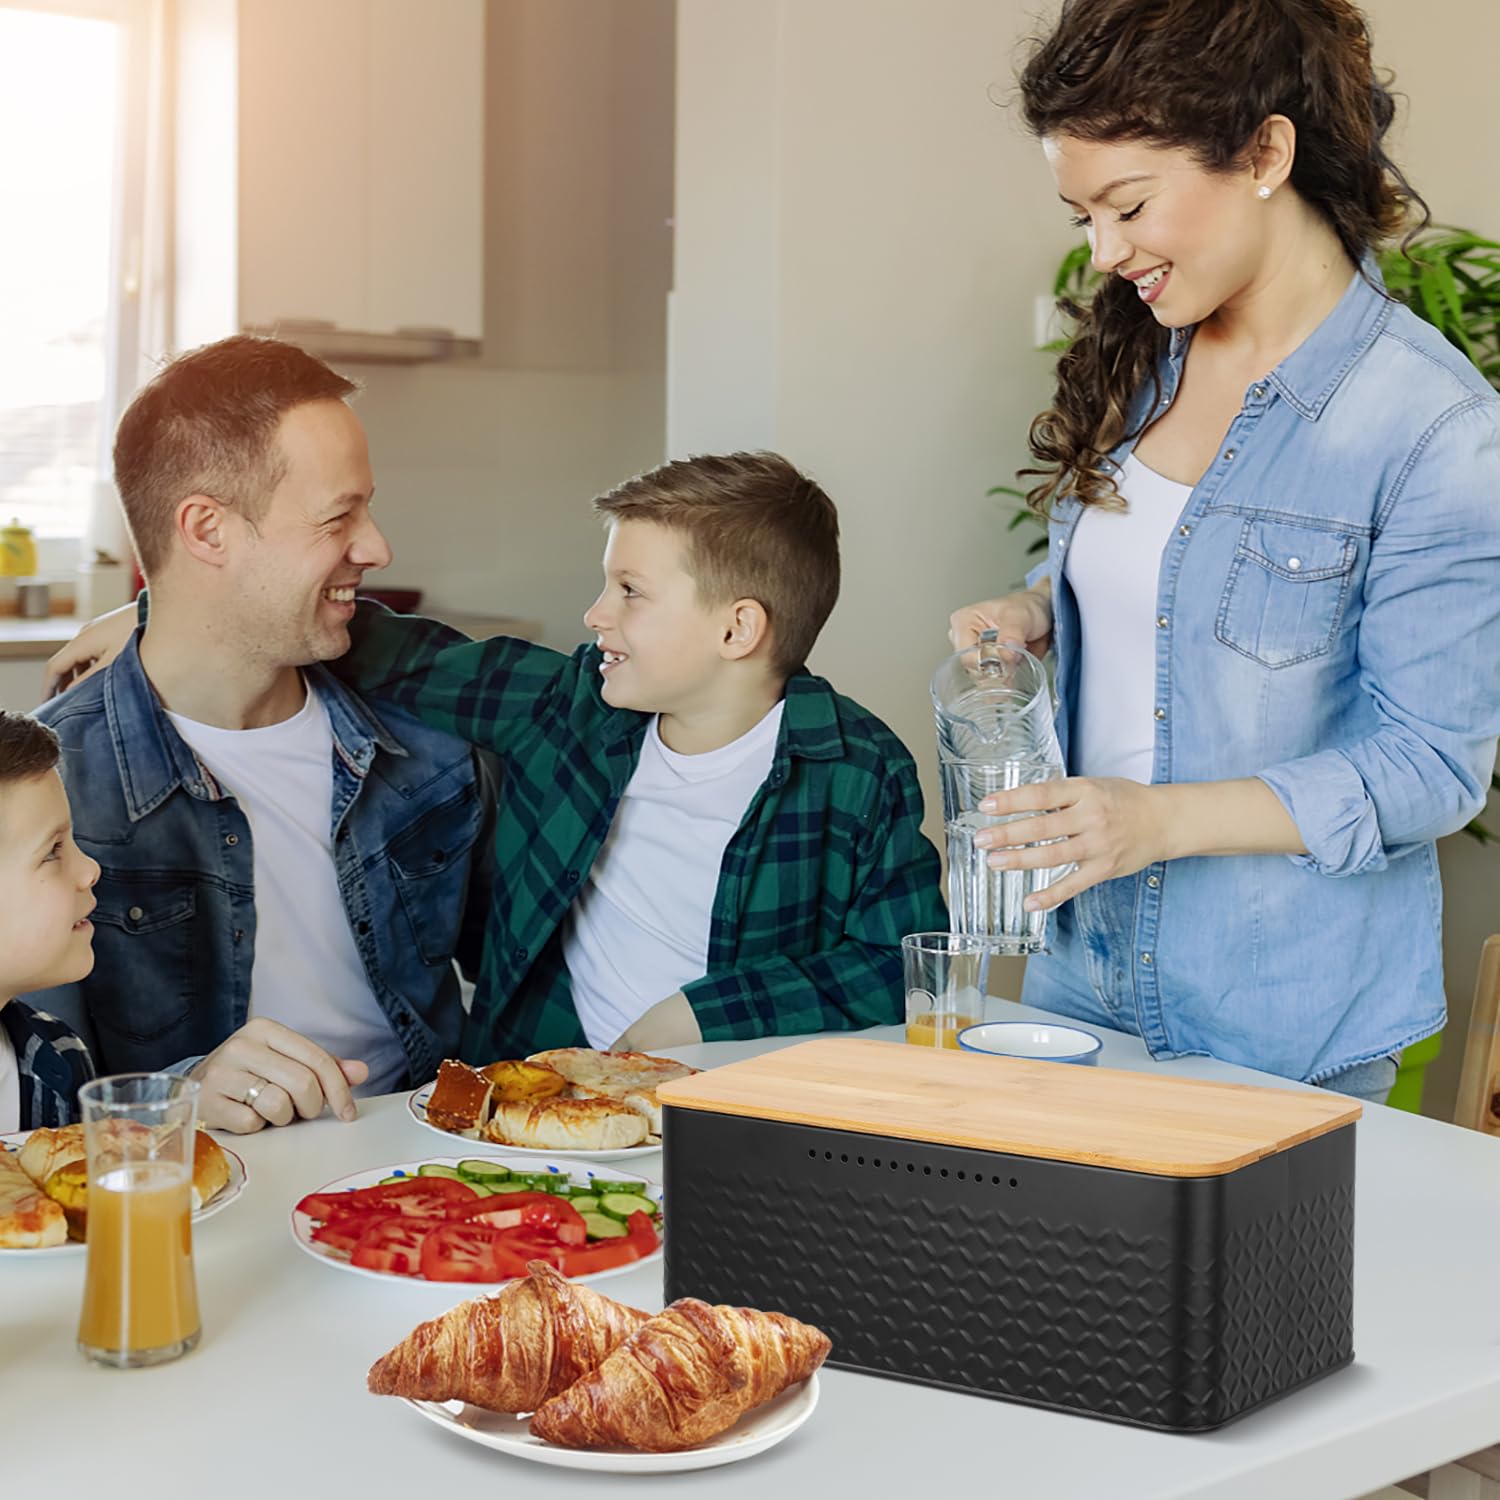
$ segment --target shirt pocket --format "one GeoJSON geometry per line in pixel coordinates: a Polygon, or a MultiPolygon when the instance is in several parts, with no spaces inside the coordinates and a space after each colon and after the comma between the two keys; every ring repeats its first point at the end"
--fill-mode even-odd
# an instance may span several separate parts
{"type": "Polygon", "coordinates": [[[390,841],[389,856],[393,879],[417,949],[425,964],[438,965],[454,958],[466,900],[471,853],[481,824],[481,811],[475,787],[470,784],[457,796],[431,810],[390,841]]]}
{"type": "Polygon", "coordinates": [[[95,927],[95,973],[108,976],[110,1004],[90,1010],[95,1027],[131,1043],[161,1040],[191,1017],[199,956],[195,939],[196,892],[192,882],[143,878],[136,875],[115,875],[105,870],[95,886],[96,907],[90,915],[95,927]]]}
{"type": "Polygon", "coordinates": [[[1343,617],[1359,549],[1353,536],[1287,522],[1251,519],[1245,522],[1231,564],[1216,621],[1216,637],[1224,644],[1267,667],[1281,668],[1310,660],[1329,652],[1343,617]]]}

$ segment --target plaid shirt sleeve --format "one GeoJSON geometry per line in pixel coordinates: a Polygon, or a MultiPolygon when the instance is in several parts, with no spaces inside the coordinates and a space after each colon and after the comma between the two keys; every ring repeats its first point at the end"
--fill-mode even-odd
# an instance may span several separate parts
{"type": "Polygon", "coordinates": [[[350,627],[352,650],[327,666],[363,696],[386,700],[407,710],[428,725],[501,755],[556,701],[556,694],[568,692],[578,669],[572,658],[528,641],[502,636],[476,642],[447,626],[419,617],[399,615],[363,600],[350,627]]]}
{"type": "Polygon", "coordinates": [[[0,1023],[5,1026],[16,1054],[20,1085],[20,1128],[57,1127],[75,1122],[79,1118],[78,1089],[96,1075],[89,1051],[81,1038],[59,1019],[15,1000],[0,1008],[0,1023]]]}
{"type": "Polygon", "coordinates": [[[859,849],[856,894],[844,915],[841,941],[800,958],[780,955],[713,972],[683,987],[706,1041],[854,1029],[900,1022],[904,1010],[900,940],[906,933],[947,929],[948,917],[940,889],[940,863],[936,850],[921,833],[922,799],[913,764],[904,752],[890,764],[882,787],[881,807],[859,849]]]}

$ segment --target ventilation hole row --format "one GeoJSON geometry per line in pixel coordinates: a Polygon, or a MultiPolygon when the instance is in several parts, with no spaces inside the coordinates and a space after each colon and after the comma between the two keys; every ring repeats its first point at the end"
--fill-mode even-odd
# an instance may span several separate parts
{"type": "MultiPolygon", "coordinates": [[[[984,1184],[985,1175],[981,1173],[969,1173],[962,1169],[958,1169],[951,1174],[959,1181],[971,1180],[978,1184],[984,1184]]],[[[881,1169],[883,1165],[894,1171],[899,1171],[902,1164],[894,1160],[888,1160],[883,1163],[881,1158],[870,1158],[868,1164],[876,1169],[881,1169]]],[[[854,1164],[860,1167],[866,1166],[867,1160],[863,1155],[853,1157],[854,1164]]],[[[937,1176],[945,1179],[950,1176],[950,1170],[945,1167],[937,1169],[937,1176]]],[[[1002,1184],[1002,1177],[993,1174],[988,1180],[994,1187],[1002,1184]]],[[[838,1158],[841,1164],[849,1164],[852,1158],[846,1153],[839,1153],[838,1158]]],[[[917,1170],[916,1164],[907,1161],[904,1168],[908,1173],[915,1174],[917,1170]]],[[[825,1150],[822,1154],[825,1161],[832,1162],[836,1156],[833,1152],[825,1150]]],[[[816,1148],[808,1148],[808,1158],[815,1160],[819,1154],[816,1148]]],[[[922,1166],[923,1175],[931,1176],[935,1172],[931,1166],[922,1166]]],[[[1018,1187],[1018,1178],[1010,1177],[1007,1184],[1012,1188],[1018,1187]]]]}

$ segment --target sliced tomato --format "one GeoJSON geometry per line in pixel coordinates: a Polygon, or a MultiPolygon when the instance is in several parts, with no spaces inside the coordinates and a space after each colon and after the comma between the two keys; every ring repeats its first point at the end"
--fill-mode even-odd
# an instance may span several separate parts
{"type": "Polygon", "coordinates": [[[607,1240],[579,1249],[569,1249],[564,1253],[562,1269],[568,1276],[581,1276],[626,1265],[654,1253],[661,1243],[650,1218],[644,1212],[636,1212],[627,1221],[628,1235],[622,1239],[607,1240]]]}
{"type": "Polygon", "coordinates": [[[423,1242],[421,1257],[421,1274],[429,1280],[467,1282],[492,1282],[505,1279],[510,1273],[499,1269],[495,1249],[498,1232],[490,1226],[459,1221],[451,1221],[429,1230],[423,1242]]]}
{"type": "Polygon", "coordinates": [[[554,1239],[538,1231],[529,1231],[523,1228],[495,1230],[494,1252],[496,1267],[501,1275],[508,1278],[523,1278],[527,1275],[528,1262],[542,1261],[563,1271],[568,1250],[554,1239]]]}
{"type": "Polygon", "coordinates": [[[482,1223],[501,1230],[521,1229],[542,1239],[560,1244],[582,1246],[587,1240],[587,1230],[581,1214],[565,1200],[550,1194],[513,1194],[499,1200],[487,1199],[474,1206],[465,1205],[459,1212],[464,1222],[482,1223]],[[518,1197],[527,1200],[516,1206],[518,1197]]]}
{"type": "Polygon", "coordinates": [[[360,1208],[390,1205],[408,1202],[463,1203],[478,1197],[472,1185],[451,1178],[437,1177],[414,1177],[397,1182],[379,1184],[339,1196],[352,1200],[353,1205],[360,1208]]]}
{"type": "Polygon", "coordinates": [[[346,1253],[351,1253],[363,1234],[376,1223],[403,1217],[394,1210],[372,1210],[363,1212],[341,1213],[319,1225],[312,1233],[311,1238],[315,1242],[346,1253]]]}
{"type": "Polygon", "coordinates": [[[419,1220],[399,1214],[367,1227],[353,1247],[351,1263],[360,1268],[402,1275],[418,1275],[421,1271],[421,1254],[424,1241],[431,1230],[419,1220]]]}
{"type": "Polygon", "coordinates": [[[554,1195],[542,1192],[518,1192],[507,1194],[481,1197],[469,1202],[453,1202],[448,1209],[448,1217],[455,1219],[482,1218],[489,1223],[492,1215],[514,1212],[519,1213],[520,1209],[532,1204],[564,1201],[554,1195]]]}

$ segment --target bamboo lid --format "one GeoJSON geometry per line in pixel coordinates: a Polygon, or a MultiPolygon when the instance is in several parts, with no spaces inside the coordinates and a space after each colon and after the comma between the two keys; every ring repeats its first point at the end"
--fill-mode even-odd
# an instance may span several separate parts
{"type": "Polygon", "coordinates": [[[858,1038],[820,1038],[669,1082],[656,1091],[662,1105],[1114,1168],[1162,1176],[1191,1177],[1223,1174],[1353,1122],[1363,1113],[1359,1102],[1332,1093],[1205,1082],[1137,1072],[999,1057],[858,1038]]]}

